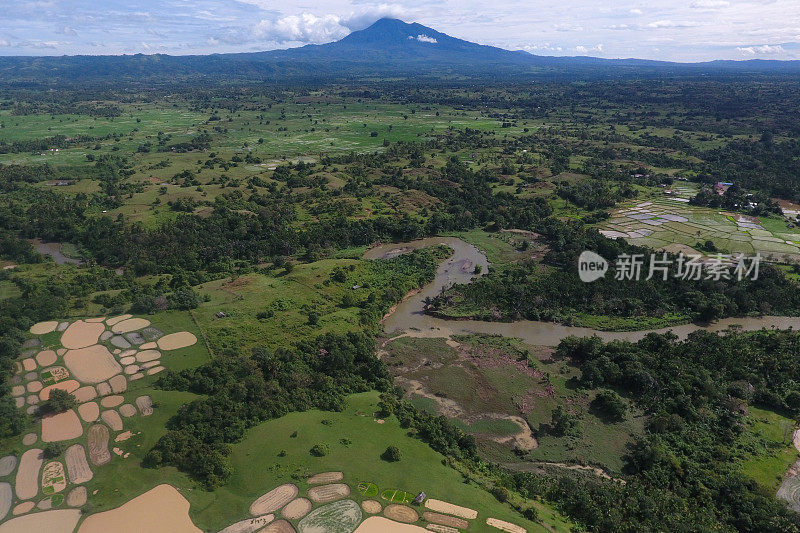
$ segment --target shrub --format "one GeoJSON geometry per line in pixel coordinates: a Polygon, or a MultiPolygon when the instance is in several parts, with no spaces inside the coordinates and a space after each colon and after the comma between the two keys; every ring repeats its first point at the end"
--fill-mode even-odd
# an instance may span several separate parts
{"type": "Polygon", "coordinates": [[[42,414],[61,413],[73,408],[78,404],[74,396],[69,392],[59,389],[55,389],[50,392],[49,399],[41,404],[38,411],[42,414]]]}
{"type": "Polygon", "coordinates": [[[396,462],[401,460],[401,453],[398,447],[392,445],[388,446],[381,456],[382,459],[388,462],[396,462]]]}
{"type": "Polygon", "coordinates": [[[627,411],[627,407],[625,403],[616,392],[609,390],[601,390],[592,403],[592,407],[601,414],[613,420],[623,420],[627,411]]]}
{"type": "Polygon", "coordinates": [[[64,451],[65,447],[64,443],[59,443],[53,442],[46,445],[43,450],[43,455],[44,459],[53,459],[57,457],[61,456],[64,451]]]}
{"type": "Polygon", "coordinates": [[[323,443],[318,443],[311,447],[310,454],[316,457],[321,457],[326,456],[329,452],[329,448],[327,444],[323,443]]]}

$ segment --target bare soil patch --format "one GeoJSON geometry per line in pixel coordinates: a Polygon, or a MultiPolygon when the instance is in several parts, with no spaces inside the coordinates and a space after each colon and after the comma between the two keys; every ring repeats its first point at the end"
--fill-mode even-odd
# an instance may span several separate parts
{"type": "Polygon", "coordinates": [[[77,484],[85,483],[93,478],[93,474],[88,463],[84,447],[80,444],[74,444],[66,450],[64,456],[70,483],[77,484]]]}
{"type": "Polygon", "coordinates": [[[475,510],[453,504],[443,501],[429,498],[425,502],[425,507],[433,511],[456,516],[467,519],[475,519],[478,514],[475,510]]]}
{"type": "Polygon", "coordinates": [[[284,520],[279,520],[270,524],[258,533],[296,533],[294,528],[288,521],[284,520]]]}
{"type": "Polygon", "coordinates": [[[61,339],[62,347],[72,350],[84,348],[97,344],[100,336],[105,330],[105,326],[101,323],[91,323],[79,320],[70,325],[63,333],[61,339]]]}
{"type": "Polygon", "coordinates": [[[0,458],[0,478],[8,475],[16,468],[17,462],[17,457],[13,455],[8,455],[0,458]]]}
{"type": "Polygon", "coordinates": [[[55,363],[57,359],[56,353],[52,350],[46,350],[39,352],[36,356],[36,360],[40,366],[44,367],[49,366],[55,363]]]}
{"type": "Polygon", "coordinates": [[[282,509],[281,513],[284,518],[291,520],[296,520],[302,518],[312,510],[312,504],[307,498],[297,498],[289,503],[282,509]]]}
{"type": "Polygon", "coordinates": [[[54,331],[58,325],[58,321],[45,321],[34,324],[29,330],[31,334],[36,335],[41,335],[49,333],[54,331]]]}
{"type": "Polygon", "coordinates": [[[97,397],[97,391],[94,386],[89,385],[80,388],[74,391],[73,395],[79,403],[83,403],[91,400],[97,397]]]}
{"type": "Polygon", "coordinates": [[[122,368],[105,346],[101,345],[95,345],[80,349],[68,351],[64,357],[64,361],[72,376],[84,383],[99,383],[108,379],[122,371],[122,368]]]}
{"type": "Polygon", "coordinates": [[[135,402],[142,416],[148,416],[152,414],[153,410],[153,404],[152,399],[148,396],[141,396],[136,398],[135,402]]]}
{"type": "Polygon", "coordinates": [[[382,512],[382,504],[375,500],[364,500],[361,505],[364,511],[370,514],[376,514],[382,512]]]}
{"type": "Polygon", "coordinates": [[[124,404],[119,407],[119,412],[122,417],[128,418],[134,416],[137,412],[135,407],[131,404],[124,404]]]}
{"type": "Polygon", "coordinates": [[[26,501],[28,502],[23,502],[16,505],[12,511],[12,514],[16,516],[30,512],[34,508],[35,504],[31,501],[26,501]]]}
{"type": "Polygon", "coordinates": [[[89,455],[91,463],[98,466],[108,463],[112,457],[108,449],[109,435],[109,429],[105,426],[101,424],[95,424],[88,429],[88,441],[89,455]]]}
{"type": "Polygon", "coordinates": [[[43,463],[43,450],[35,448],[27,451],[22,455],[16,477],[15,490],[17,497],[21,500],[26,500],[35,497],[38,492],[39,473],[43,463]]]}
{"type": "Polygon", "coordinates": [[[467,529],[469,526],[469,522],[463,519],[434,512],[427,511],[423,513],[423,517],[426,521],[437,524],[444,525],[458,529],[467,529]]]}
{"type": "Polygon", "coordinates": [[[368,518],[358,526],[354,533],[428,533],[424,528],[411,524],[400,523],[381,516],[373,516],[368,518]]]}
{"type": "Polygon", "coordinates": [[[307,483],[312,485],[317,484],[326,484],[343,480],[343,472],[322,472],[314,475],[308,478],[307,483]]]}
{"type": "Polygon", "coordinates": [[[55,533],[72,533],[80,518],[80,510],[74,509],[68,510],[52,510],[33,514],[13,519],[1,525],[0,526],[0,533],[40,532],[55,533]]]}
{"type": "Polygon", "coordinates": [[[108,380],[110,386],[113,393],[118,394],[127,391],[127,382],[126,377],[121,375],[117,375],[108,380]]]}
{"type": "Polygon", "coordinates": [[[223,529],[218,533],[252,533],[260,529],[274,520],[274,514],[269,514],[262,516],[247,519],[237,522],[223,529]]]}
{"type": "Polygon", "coordinates": [[[106,324],[110,326],[112,326],[122,321],[133,317],[129,314],[124,314],[118,316],[109,318],[106,320],[106,324]]]}
{"type": "Polygon", "coordinates": [[[62,413],[45,416],[42,420],[42,441],[47,442],[57,442],[69,440],[79,437],[83,434],[83,429],[79,418],[74,410],[69,410],[62,413]]]}
{"type": "Polygon", "coordinates": [[[85,486],[80,486],[73,489],[67,496],[65,501],[67,506],[74,507],[81,507],[86,503],[87,499],[87,490],[85,486]]]}
{"type": "Polygon", "coordinates": [[[163,350],[174,350],[194,345],[197,341],[196,336],[189,332],[178,332],[176,333],[170,334],[160,338],[157,342],[159,348],[163,350]]]}
{"type": "Polygon", "coordinates": [[[189,517],[189,502],[173,487],[167,484],[158,486],[115,509],[89,516],[79,528],[78,533],[140,533],[144,532],[153,533],[203,533],[194,525],[189,517]]]}
{"type": "Polygon", "coordinates": [[[107,396],[101,399],[100,405],[105,408],[112,408],[116,407],[124,402],[124,397],[120,395],[110,395],[112,396],[107,396]]]}
{"type": "Polygon", "coordinates": [[[311,500],[317,503],[325,503],[334,501],[349,496],[350,492],[350,487],[342,483],[337,484],[332,484],[313,487],[308,489],[308,495],[311,500]]]}
{"type": "Polygon", "coordinates": [[[106,410],[101,413],[101,418],[112,430],[117,432],[122,431],[123,427],[122,419],[119,414],[114,410],[106,410]]]}
{"type": "Polygon", "coordinates": [[[404,505],[394,504],[389,504],[384,510],[384,515],[393,520],[406,523],[415,523],[419,518],[418,513],[410,507],[404,505]]]}
{"type": "Polygon", "coordinates": [[[135,360],[141,363],[155,360],[160,359],[161,355],[160,351],[154,350],[147,350],[140,352],[136,355],[135,360]]]}
{"type": "Polygon", "coordinates": [[[0,520],[2,520],[8,513],[11,507],[13,499],[13,491],[10,483],[6,482],[2,482],[0,485],[0,520]]]}
{"type": "Polygon", "coordinates": [[[140,318],[129,318],[116,323],[112,327],[112,331],[118,334],[125,333],[141,329],[150,325],[150,321],[146,319],[140,318]]]}
{"type": "Polygon", "coordinates": [[[300,490],[293,484],[284,484],[268,492],[260,497],[250,506],[249,511],[252,516],[258,516],[274,512],[281,508],[295,498],[300,490]]]}
{"type": "Polygon", "coordinates": [[[61,492],[67,487],[66,478],[63,464],[59,461],[51,461],[45,465],[42,474],[42,492],[45,494],[52,494],[61,492]]]}
{"type": "Polygon", "coordinates": [[[48,386],[44,388],[39,392],[39,396],[40,400],[45,401],[49,399],[50,391],[56,389],[60,389],[72,393],[80,388],[80,383],[75,380],[67,380],[48,386]]]}
{"type": "Polygon", "coordinates": [[[508,533],[526,533],[526,529],[522,527],[515,524],[494,518],[487,518],[486,523],[491,526],[500,530],[504,531],[508,533]]]}

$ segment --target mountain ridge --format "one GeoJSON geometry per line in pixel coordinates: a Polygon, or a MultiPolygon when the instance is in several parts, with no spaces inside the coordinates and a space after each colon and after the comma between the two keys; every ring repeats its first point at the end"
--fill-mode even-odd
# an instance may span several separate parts
{"type": "Polygon", "coordinates": [[[700,63],[684,63],[639,59],[610,59],[585,56],[560,57],[535,55],[524,51],[513,51],[456,38],[415,22],[409,23],[396,19],[382,18],[363,30],[357,30],[337,41],[280,50],[225,54],[173,56],[163,54],[110,56],[0,56],[0,83],[50,83],[55,81],[96,82],[120,81],[158,83],[200,78],[224,81],[246,81],[284,83],[315,81],[373,80],[402,78],[411,80],[430,79],[462,80],[477,79],[487,80],[512,78],[581,79],[627,77],[647,77],[781,73],[793,75],[800,74],[800,61],[749,60],[745,61],[718,60],[700,63]]]}

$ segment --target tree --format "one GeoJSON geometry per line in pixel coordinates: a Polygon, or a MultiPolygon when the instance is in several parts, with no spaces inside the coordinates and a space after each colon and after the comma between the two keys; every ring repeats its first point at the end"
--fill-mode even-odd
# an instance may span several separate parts
{"type": "Polygon", "coordinates": [[[401,460],[401,453],[398,447],[390,444],[382,454],[381,457],[384,461],[391,462],[397,462],[401,460]]]}
{"type": "Polygon", "coordinates": [[[39,413],[44,414],[52,414],[61,413],[74,408],[77,404],[75,397],[70,393],[64,390],[58,389],[52,389],[50,393],[49,399],[42,403],[39,408],[39,413]]]}
{"type": "Polygon", "coordinates": [[[551,417],[550,429],[553,434],[559,436],[564,436],[577,433],[577,418],[566,410],[563,406],[559,405],[553,411],[551,417]]]}
{"type": "Polygon", "coordinates": [[[43,450],[43,455],[44,459],[53,459],[57,457],[61,456],[66,446],[62,443],[53,442],[46,445],[43,450]]]}
{"type": "Polygon", "coordinates": [[[325,443],[318,443],[313,446],[309,451],[310,454],[316,457],[321,457],[326,456],[329,452],[329,446],[325,443]]]}
{"type": "Polygon", "coordinates": [[[592,407],[600,414],[612,420],[619,421],[624,420],[627,410],[627,406],[620,396],[616,392],[609,390],[601,390],[592,402],[592,407]]]}

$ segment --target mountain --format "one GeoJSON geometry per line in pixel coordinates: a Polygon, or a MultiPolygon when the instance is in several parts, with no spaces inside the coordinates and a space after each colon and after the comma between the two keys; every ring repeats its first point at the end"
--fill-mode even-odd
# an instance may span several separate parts
{"type": "Polygon", "coordinates": [[[16,86],[57,82],[96,83],[103,86],[113,82],[156,84],[199,79],[223,82],[266,82],[287,84],[314,81],[378,80],[383,79],[428,80],[581,79],[635,77],[760,75],[766,73],[800,74],[800,61],[721,61],[687,64],[631,59],[614,60],[588,57],[548,57],[483,45],[452,37],[420,24],[385,18],[336,42],[275,51],[197,56],[146,55],[34,57],[0,57],[0,84],[16,86]]]}

